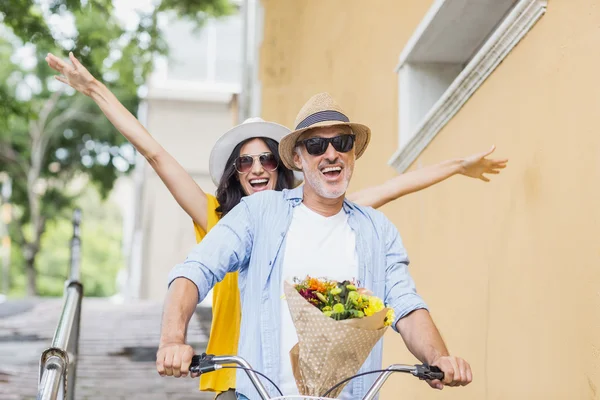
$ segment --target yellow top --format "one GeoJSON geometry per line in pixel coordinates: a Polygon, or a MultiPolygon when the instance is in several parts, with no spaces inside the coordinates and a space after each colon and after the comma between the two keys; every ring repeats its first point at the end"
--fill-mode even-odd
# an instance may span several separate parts
{"type": "MultiPolygon", "coordinates": [[[[226,274],[225,278],[214,286],[213,293],[213,316],[210,334],[206,352],[210,354],[221,355],[233,355],[237,354],[241,319],[241,307],[238,283],[238,272],[226,274]]],[[[204,391],[223,392],[235,388],[236,369],[222,369],[200,376],[200,390],[204,391]]],[[[215,197],[207,194],[208,201],[207,224],[207,232],[194,223],[194,228],[197,242],[201,241],[210,229],[216,225],[219,220],[219,215],[216,211],[219,205],[215,197]]]]}

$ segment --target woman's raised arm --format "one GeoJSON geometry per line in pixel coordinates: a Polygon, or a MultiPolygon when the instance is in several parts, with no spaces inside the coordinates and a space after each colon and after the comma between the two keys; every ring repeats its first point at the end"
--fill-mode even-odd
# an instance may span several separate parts
{"type": "Polygon", "coordinates": [[[443,181],[454,175],[459,174],[489,182],[488,178],[483,174],[498,174],[500,169],[506,168],[507,159],[486,159],[495,149],[494,145],[487,151],[471,155],[461,159],[449,160],[413,171],[402,174],[387,181],[382,184],[349,194],[348,199],[360,205],[378,208],[405,195],[416,192],[443,181]]]}
{"type": "Polygon", "coordinates": [[[46,59],[49,66],[61,74],[55,78],[93,99],[105,115],[120,133],[145,157],[171,193],[177,202],[192,219],[197,224],[205,230],[207,226],[207,198],[205,193],[181,165],[157,142],[137,119],[129,112],[103,83],[94,78],[72,53],[68,54],[72,64],[70,64],[49,53],[46,59]]]}

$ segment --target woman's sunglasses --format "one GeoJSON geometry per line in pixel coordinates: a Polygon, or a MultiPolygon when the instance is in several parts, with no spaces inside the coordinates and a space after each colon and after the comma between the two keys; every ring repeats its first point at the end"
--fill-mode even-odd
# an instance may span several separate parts
{"type": "Polygon", "coordinates": [[[262,166],[266,171],[271,172],[276,170],[278,166],[278,161],[273,153],[264,153],[257,155],[244,155],[240,156],[235,160],[234,165],[237,172],[242,174],[247,173],[251,171],[255,161],[257,158],[262,166]]]}
{"type": "Polygon", "coordinates": [[[315,137],[297,142],[297,145],[303,144],[310,155],[315,156],[319,156],[325,153],[330,143],[331,143],[335,150],[342,153],[345,153],[349,151],[353,148],[355,140],[355,136],[351,134],[345,134],[329,138],[315,137]]]}

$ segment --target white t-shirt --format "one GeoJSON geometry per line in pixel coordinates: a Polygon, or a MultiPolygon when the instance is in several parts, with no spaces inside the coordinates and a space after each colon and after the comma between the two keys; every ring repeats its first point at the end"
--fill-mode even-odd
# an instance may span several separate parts
{"type": "MultiPolygon", "coordinates": [[[[281,291],[283,297],[283,281],[293,282],[294,277],[302,279],[309,275],[313,277],[326,278],[340,281],[358,278],[358,263],[355,244],[356,240],[355,235],[348,223],[348,217],[343,209],[336,215],[329,217],[325,217],[311,210],[303,204],[294,209],[293,218],[287,236],[283,264],[281,291]]],[[[281,311],[281,345],[280,354],[281,360],[280,377],[280,387],[284,395],[290,395],[299,394],[293,374],[289,354],[290,350],[297,344],[298,340],[296,332],[286,300],[282,298],[281,311]]]]}

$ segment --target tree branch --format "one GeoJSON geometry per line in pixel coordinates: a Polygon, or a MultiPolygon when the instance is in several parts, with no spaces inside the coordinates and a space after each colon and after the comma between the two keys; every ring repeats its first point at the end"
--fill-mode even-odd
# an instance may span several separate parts
{"type": "Polygon", "coordinates": [[[41,237],[45,230],[46,224],[46,216],[42,215],[41,215],[35,228],[35,236],[33,240],[33,243],[35,247],[37,253],[38,250],[39,252],[41,241],[41,237]]]}
{"type": "Polygon", "coordinates": [[[46,127],[47,122],[50,115],[55,108],[64,89],[59,89],[50,96],[45,102],[38,114],[37,120],[31,120],[29,127],[29,132],[31,140],[31,161],[32,169],[31,173],[37,177],[39,175],[43,161],[46,155],[46,150],[49,139],[45,137],[46,127]]]}
{"type": "Polygon", "coordinates": [[[18,167],[17,169],[21,178],[26,178],[28,169],[28,165],[24,159],[8,144],[0,141],[0,159],[10,163],[14,164],[18,167]]]}
{"type": "Polygon", "coordinates": [[[98,115],[86,112],[77,107],[73,107],[66,109],[50,120],[44,128],[44,131],[40,133],[41,136],[39,146],[42,156],[42,163],[45,158],[48,144],[52,139],[61,133],[59,129],[62,125],[72,120],[84,121],[89,121],[94,118],[98,118],[98,115]]]}
{"type": "Polygon", "coordinates": [[[64,111],[60,114],[51,120],[46,129],[46,132],[50,132],[50,137],[53,133],[57,133],[59,127],[63,124],[70,120],[88,121],[91,119],[99,117],[94,114],[82,111],[78,109],[74,108],[69,108],[64,111]]]}
{"type": "Polygon", "coordinates": [[[11,225],[14,227],[13,230],[15,232],[16,236],[14,239],[15,243],[20,247],[25,247],[28,243],[25,237],[23,230],[23,226],[19,219],[17,217],[15,207],[11,207],[12,209],[12,220],[11,225]]]}
{"type": "Polygon", "coordinates": [[[59,89],[51,95],[51,96],[44,104],[38,115],[38,129],[40,133],[45,131],[46,124],[49,116],[56,106],[60,97],[63,93],[63,89],[59,89]]]}

